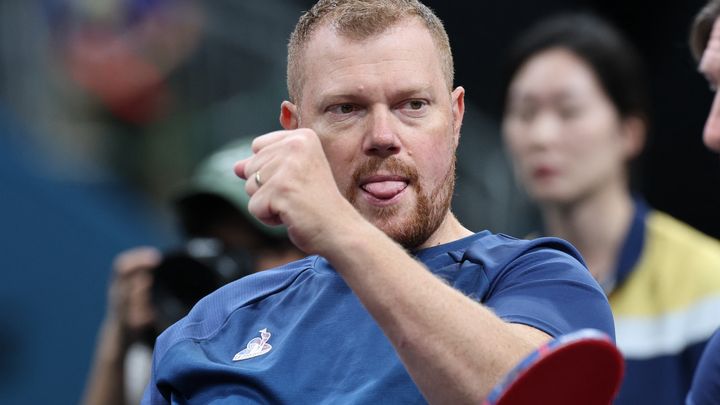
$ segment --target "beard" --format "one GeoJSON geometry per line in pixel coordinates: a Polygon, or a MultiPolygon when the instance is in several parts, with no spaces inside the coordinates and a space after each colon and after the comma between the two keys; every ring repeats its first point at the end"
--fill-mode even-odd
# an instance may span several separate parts
{"type": "Polygon", "coordinates": [[[395,241],[408,250],[415,250],[430,238],[440,226],[448,213],[455,185],[455,173],[456,159],[455,154],[451,152],[451,161],[447,171],[443,177],[443,181],[431,190],[426,191],[420,184],[417,169],[394,157],[387,158],[371,157],[353,172],[352,181],[345,192],[346,199],[358,210],[357,201],[360,179],[381,170],[390,173],[403,176],[408,179],[408,186],[412,186],[416,193],[416,203],[409,214],[401,216],[400,211],[402,207],[396,205],[387,207],[372,207],[370,212],[363,214],[367,219],[395,241]]]}

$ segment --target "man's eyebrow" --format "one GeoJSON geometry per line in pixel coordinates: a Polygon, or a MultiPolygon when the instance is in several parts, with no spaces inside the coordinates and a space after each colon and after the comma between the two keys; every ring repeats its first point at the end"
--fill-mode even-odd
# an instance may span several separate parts
{"type": "Polygon", "coordinates": [[[360,102],[365,98],[360,94],[355,94],[348,92],[341,92],[339,93],[331,93],[324,96],[320,97],[317,103],[317,108],[323,108],[327,106],[339,103],[352,102],[360,102]]]}
{"type": "MultiPolygon", "coordinates": [[[[362,91],[358,92],[347,91],[342,89],[336,91],[332,90],[320,97],[317,103],[317,107],[320,108],[337,103],[348,102],[362,102],[366,100],[367,96],[362,91]]],[[[431,85],[427,85],[425,86],[420,86],[403,88],[393,92],[390,98],[394,100],[398,100],[416,97],[429,97],[431,94],[431,85]]]]}
{"type": "Polygon", "coordinates": [[[393,93],[394,99],[404,99],[408,98],[428,96],[432,93],[428,90],[430,90],[431,86],[421,86],[409,88],[401,89],[393,93]]]}

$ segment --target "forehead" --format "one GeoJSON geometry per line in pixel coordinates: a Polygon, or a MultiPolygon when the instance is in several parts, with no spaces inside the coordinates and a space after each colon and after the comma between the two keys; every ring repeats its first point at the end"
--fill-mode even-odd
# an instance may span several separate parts
{"type": "Polygon", "coordinates": [[[323,24],[313,34],[304,51],[303,60],[304,94],[311,94],[349,85],[380,84],[367,82],[404,83],[408,84],[413,82],[426,87],[429,83],[443,82],[440,53],[428,29],[418,19],[408,18],[400,21],[382,32],[365,39],[354,39],[341,35],[331,24],[323,24]]]}
{"type": "Polygon", "coordinates": [[[511,96],[517,96],[529,93],[542,93],[553,92],[567,94],[584,94],[602,91],[598,80],[594,71],[588,63],[574,53],[564,48],[552,48],[541,52],[529,58],[518,71],[511,84],[511,96]]]}

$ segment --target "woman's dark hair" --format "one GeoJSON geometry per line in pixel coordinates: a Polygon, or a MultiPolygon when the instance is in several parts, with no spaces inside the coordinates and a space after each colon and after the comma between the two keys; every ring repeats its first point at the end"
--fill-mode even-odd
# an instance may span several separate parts
{"type": "Polygon", "coordinates": [[[648,106],[644,70],[641,59],[633,46],[621,35],[619,31],[607,22],[596,16],[584,13],[574,13],[557,15],[540,21],[523,33],[510,47],[503,76],[503,108],[507,108],[507,100],[509,87],[518,70],[531,58],[544,51],[555,48],[566,49],[585,61],[594,72],[601,86],[623,118],[632,116],[640,118],[648,125],[648,106]]]}

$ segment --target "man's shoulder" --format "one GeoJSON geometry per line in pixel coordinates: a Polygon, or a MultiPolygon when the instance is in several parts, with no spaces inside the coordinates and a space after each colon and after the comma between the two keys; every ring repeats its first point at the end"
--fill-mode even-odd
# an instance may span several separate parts
{"type": "Polygon", "coordinates": [[[580,282],[594,286],[598,284],[593,280],[580,254],[571,244],[561,239],[552,237],[544,237],[532,239],[520,239],[502,233],[495,234],[488,231],[484,231],[445,245],[437,246],[434,251],[421,252],[419,258],[435,273],[448,280],[464,280],[468,277],[481,277],[486,280],[486,292],[495,291],[491,286],[498,286],[497,282],[501,280],[515,280],[522,283],[531,282],[543,277],[571,282],[580,282]],[[462,272],[452,271],[458,265],[462,267],[462,272]]]}
{"type": "Polygon", "coordinates": [[[487,282],[487,289],[483,291],[482,302],[489,307],[502,319],[508,322],[526,324],[553,336],[558,336],[578,329],[591,328],[600,330],[614,338],[613,320],[609,305],[604,293],[584,264],[582,257],[570,243],[556,237],[541,237],[533,239],[518,239],[505,234],[480,234],[467,248],[461,261],[467,269],[466,261],[480,267],[487,282]]]}
{"type": "Polygon", "coordinates": [[[308,270],[313,268],[319,257],[312,256],[272,269],[252,274],[227,284],[200,300],[193,308],[188,315],[164,331],[158,338],[156,346],[156,352],[168,349],[177,342],[189,339],[205,339],[213,335],[225,322],[232,313],[246,306],[262,300],[287,288],[299,277],[308,270]]]}
{"type": "Polygon", "coordinates": [[[554,237],[542,237],[531,239],[521,239],[501,233],[494,234],[489,232],[478,233],[467,246],[464,253],[464,259],[482,264],[488,267],[504,267],[521,257],[532,253],[542,259],[553,257],[563,257],[572,261],[577,261],[584,265],[582,257],[578,251],[568,242],[562,239],[554,237]]]}

